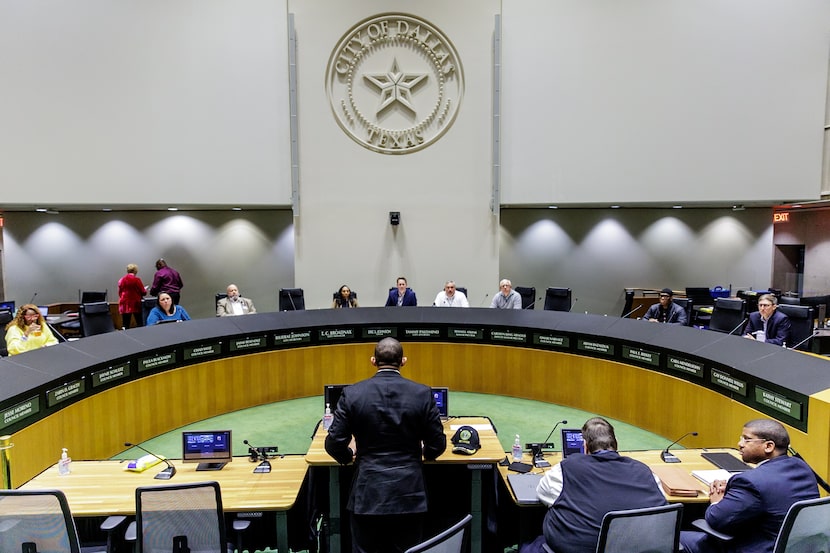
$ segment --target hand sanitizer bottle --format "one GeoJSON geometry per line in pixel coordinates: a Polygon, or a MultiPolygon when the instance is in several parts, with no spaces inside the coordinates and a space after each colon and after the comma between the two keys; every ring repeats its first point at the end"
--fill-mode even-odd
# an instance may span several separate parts
{"type": "Polygon", "coordinates": [[[514,461],[522,461],[523,453],[520,440],[520,435],[516,434],[514,443],[512,447],[512,456],[514,461]]]}
{"type": "Polygon", "coordinates": [[[330,404],[326,403],[325,411],[322,420],[322,424],[324,429],[328,431],[332,423],[333,419],[333,414],[331,413],[330,404]]]}
{"type": "Polygon", "coordinates": [[[62,448],[62,452],[58,464],[58,469],[59,475],[68,475],[70,472],[70,468],[71,458],[68,457],[67,448],[62,448]]]}

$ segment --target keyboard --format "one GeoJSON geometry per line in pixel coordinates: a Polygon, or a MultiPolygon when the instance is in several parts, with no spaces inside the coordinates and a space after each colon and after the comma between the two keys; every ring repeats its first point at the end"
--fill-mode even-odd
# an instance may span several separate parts
{"type": "Polygon", "coordinates": [[[751,469],[749,466],[729,453],[722,452],[718,453],[707,452],[705,453],[701,453],[701,456],[719,468],[732,472],[741,472],[751,469]]]}

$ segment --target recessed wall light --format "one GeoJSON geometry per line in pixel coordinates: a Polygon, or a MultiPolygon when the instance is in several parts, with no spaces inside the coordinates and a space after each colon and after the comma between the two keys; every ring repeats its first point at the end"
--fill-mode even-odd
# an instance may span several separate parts
{"type": "Polygon", "coordinates": [[[232,210],[235,211],[242,211],[242,208],[240,207],[232,207],[232,210]]]}
{"type": "Polygon", "coordinates": [[[672,208],[675,209],[681,209],[684,207],[681,205],[673,205],[672,208]]]}
{"type": "Polygon", "coordinates": [[[611,205],[610,208],[613,209],[618,209],[622,206],[618,205],[611,205]]]}
{"type": "Polygon", "coordinates": [[[167,210],[173,212],[178,211],[178,208],[176,207],[168,207],[167,210]]]}

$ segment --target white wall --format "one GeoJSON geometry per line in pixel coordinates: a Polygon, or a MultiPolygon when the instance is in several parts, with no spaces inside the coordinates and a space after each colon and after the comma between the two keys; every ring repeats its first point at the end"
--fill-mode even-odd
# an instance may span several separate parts
{"type": "Polygon", "coordinates": [[[504,2],[504,190],[501,198],[504,204],[555,203],[696,202],[761,200],[773,202],[819,197],[830,33],[830,3],[825,0],[698,0],[691,2],[684,0],[510,0],[504,2]]]}

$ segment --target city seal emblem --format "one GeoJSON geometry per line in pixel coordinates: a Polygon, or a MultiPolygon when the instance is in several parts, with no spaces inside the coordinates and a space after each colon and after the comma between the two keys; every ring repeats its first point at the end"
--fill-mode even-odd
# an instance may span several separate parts
{"type": "Polygon", "coordinates": [[[326,84],[329,101],[338,124],[356,142],[373,151],[388,154],[407,154],[423,149],[440,138],[452,125],[462,101],[464,89],[463,70],[456,49],[440,30],[427,22],[410,15],[391,13],[374,16],[361,22],[346,32],[333,51],[327,69],[326,84]]]}

